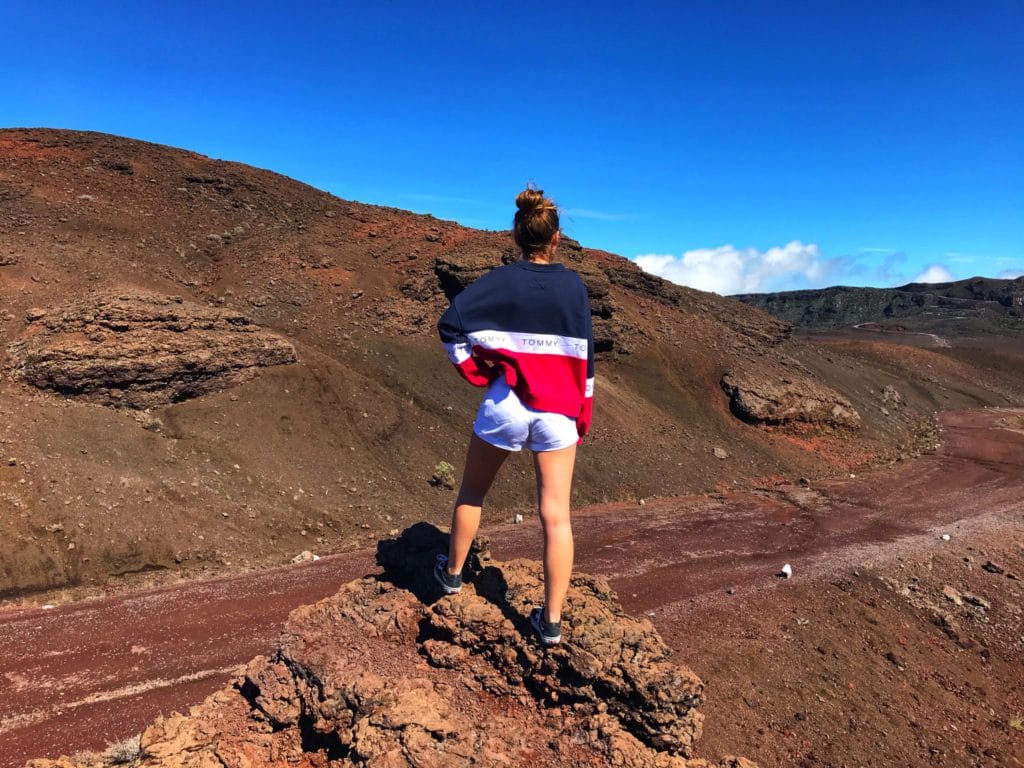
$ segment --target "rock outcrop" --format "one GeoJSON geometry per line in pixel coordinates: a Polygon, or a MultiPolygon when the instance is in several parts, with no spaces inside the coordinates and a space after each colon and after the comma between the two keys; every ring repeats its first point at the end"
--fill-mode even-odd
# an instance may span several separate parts
{"type": "Polygon", "coordinates": [[[295,348],[282,337],[257,327],[249,318],[235,311],[207,307],[177,298],[141,293],[103,293],[50,310],[30,309],[26,317],[29,327],[8,349],[16,374],[35,387],[102,404],[142,409],[187,399],[234,385],[252,376],[259,368],[296,362],[295,348]]]}
{"type": "Polygon", "coordinates": [[[1017,308],[1024,308],[1024,276],[1011,282],[1004,294],[999,301],[1005,306],[1017,308]]]}
{"type": "MultiPolygon", "coordinates": [[[[242,669],[232,683],[186,714],[161,718],[143,733],[137,766],[148,768],[254,768],[258,766],[373,766],[377,768],[472,766],[621,766],[635,768],[751,768],[753,764],[739,757],[713,762],[690,757],[700,733],[703,684],[692,672],[677,663],[650,623],[625,616],[603,579],[575,575],[568,597],[563,646],[544,650],[532,639],[527,619],[529,608],[543,600],[539,563],[529,561],[493,562],[479,540],[468,567],[467,584],[459,595],[442,598],[430,574],[434,554],[446,546],[446,536],[433,527],[420,523],[378,547],[384,574],[347,583],[335,596],[292,612],[273,656],[257,657],[242,669]]],[[[102,764],[65,759],[32,761],[31,768],[80,768],[102,764]]]]}
{"type": "Polygon", "coordinates": [[[836,391],[807,376],[795,375],[777,378],[767,378],[742,372],[731,372],[722,377],[721,384],[730,399],[730,408],[737,417],[747,422],[776,425],[803,423],[848,429],[858,429],[861,424],[861,417],[851,403],[836,391]]]}

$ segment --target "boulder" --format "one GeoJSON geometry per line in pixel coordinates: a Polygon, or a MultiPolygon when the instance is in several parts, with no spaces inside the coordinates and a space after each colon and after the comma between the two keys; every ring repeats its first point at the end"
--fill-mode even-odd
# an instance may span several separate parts
{"type": "Polygon", "coordinates": [[[747,422],[778,425],[804,423],[857,430],[861,424],[861,417],[851,403],[836,391],[807,376],[795,375],[780,377],[753,374],[748,372],[730,372],[721,378],[721,386],[730,399],[730,407],[735,416],[747,422]]]}
{"type": "Polygon", "coordinates": [[[17,376],[38,388],[102,404],[143,409],[184,400],[241,383],[263,367],[297,362],[295,350],[287,340],[258,326],[243,314],[226,309],[208,307],[173,297],[142,293],[103,293],[48,310],[36,310],[35,321],[7,348],[17,376]]]}

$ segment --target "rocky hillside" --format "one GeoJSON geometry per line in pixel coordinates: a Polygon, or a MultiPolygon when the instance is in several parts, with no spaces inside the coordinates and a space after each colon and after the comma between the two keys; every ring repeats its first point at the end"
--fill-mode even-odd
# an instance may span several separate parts
{"type": "MultiPolygon", "coordinates": [[[[3,130],[0,141],[0,519],[7,534],[0,542],[0,598],[56,587],[103,588],[111,579],[139,574],[204,573],[286,562],[303,550],[321,553],[357,547],[419,520],[445,520],[453,498],[444,462],[459,469],[479,395],[452,371],[435,338],[434,325],[452,295],[485,270],[517,256],[508,233],[476,231],[427,216],[342,200],[277,174],[162,146],[97,134],[47,130],[3,130]]],[[[874,348],[812,345],[791,337],[789,324],[730,299],[679,287],[644,273],[627,260],[565,239],[559,258],[582,275],[590,293],[599,353],[595,426],[578,461],[576,503],[724,489],[772,477],[817,477],[911,454],[935,443],[931,414],[939,408],[1022,402],[1018,362],[917,351],[912,359],[874,348]]],[[[503,471],[491,500],[490,521],[532,506],[529,457],[516,456],[503,471]]]]}
{"type": "Polygon", "coordinates": [[[840,286],[825,289],[739,295],[732,298],[763,310],[795,326],[812,329],[828,329],[871,323],[894,329],[958,336],[971,335],[1017,335],[1024,331],[1024,277],[1008,280],[975,277],[957,282],[929,284],[914,283],[891,289],[860,288],[840,286]]]}

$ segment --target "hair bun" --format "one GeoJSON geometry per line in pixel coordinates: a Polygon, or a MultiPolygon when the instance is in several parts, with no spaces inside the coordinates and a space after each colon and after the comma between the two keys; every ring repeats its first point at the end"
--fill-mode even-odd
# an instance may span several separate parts
{"type": "Polygon", "coordinates": [[[538,189],[536,186],[530,185],[516,196],[516,205],[519,210],[525,212],[530,212],[543,209],[551,203],[545,199],[543,190],[538,189]]]}
{"type": "Polygon", "coordinates": [[[557,205],[549,198],[545,197],[544,192],[531,182],[516,198],[517,211],[514,218],[514,240],[527,257],[549,248],[559,230],[559,215],[557,205]]]}

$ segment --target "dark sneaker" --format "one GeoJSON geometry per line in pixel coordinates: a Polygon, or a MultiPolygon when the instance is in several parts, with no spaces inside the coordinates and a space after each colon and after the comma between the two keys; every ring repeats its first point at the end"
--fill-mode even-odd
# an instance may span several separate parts
{"type": "Polygon", "coordinates": [[[462,578],[461,574],[453,575],[448,573],[447,569],[448,557],[442,554],[438,554],[436,558],[436,563],[433,572],[435,580],[439,583],[445,594],[455,594],[460,592],[462,587],[462,578]]]}
{"type": "Polygon", "coordinates": [[[561,643],[561,622],[549,622],[543,619],[543,607],[537,607],[532,610],[530,616],[530,623],[541,643],[546,646],[552,646],[561,643]]]}

